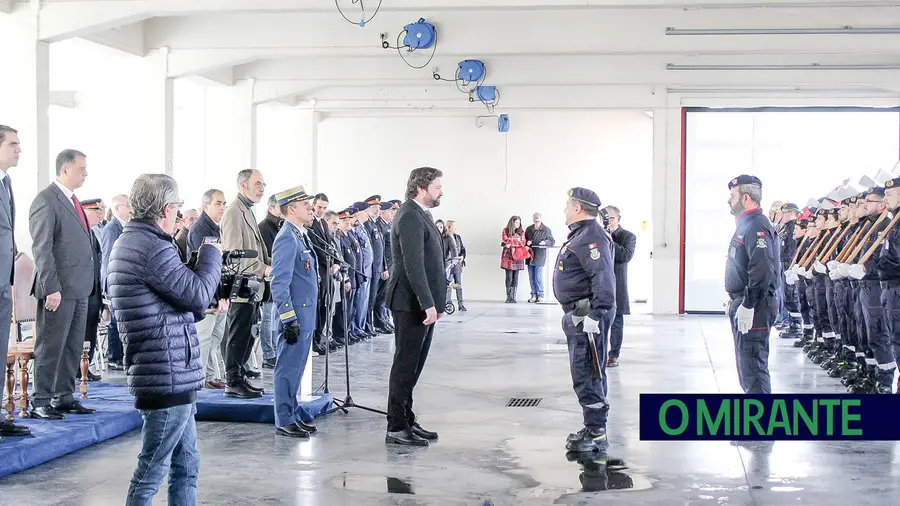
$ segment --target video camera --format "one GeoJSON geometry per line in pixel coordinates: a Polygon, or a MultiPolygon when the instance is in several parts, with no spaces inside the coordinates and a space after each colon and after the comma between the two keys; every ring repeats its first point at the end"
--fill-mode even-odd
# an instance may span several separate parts
{"type": "MultiPolygon", "coordinates": [[[[212,302],[212,306],[216,306],[216,301],[223,299],[231,301],[238,299],[249,302],[258,302],[261,294],[261,281],[254,275],[247,275],[239,270],[239,260],[244,259],[258,258],[258,252],[254,250],[233,250],[231,251],[223,251],[223,261],[220,282],[217,288],[217,295],[212,302]]],[[[191,271],[195,269],[199,251],[193,251],[187,264],[191,271]]]]}
{"type": "Polygon", "coordinates": [[[608,211],[604,208],[600,208],[599,211],[599,216],[601,220],[602,224],[604,228],[608,228],[610,223],[610,216],[608,211]]]}

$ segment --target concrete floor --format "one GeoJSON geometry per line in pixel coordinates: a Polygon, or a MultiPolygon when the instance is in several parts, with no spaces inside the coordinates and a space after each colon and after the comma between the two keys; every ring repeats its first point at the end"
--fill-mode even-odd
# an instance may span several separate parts
{"type": "MultiPolygon", "coordinates": [[[[385,425],[383,416],[354,408],[348,415],[338,413],[319,420],[320,433],[306,442],[275,436],[272,427],[260,424],[199,423],[199,445],[202,458],[198,503],[213,505],[279,504],[302,505],[482,505],[489,500],[495,505],[602,504],[681,505],[900,505],[900,452],[894,442],[861,444],[786,442],[736,447],[727,442],[641,442],[638,433],[638,394],[645,392],[739,392],[734,366],[732,340],[724,317],[628,317],[621,367],[610,370],[611,411],[610,456],[623,459],[627,468],[588,473],[588,482],[631,488],[581,493],[582,465],[565,459],[565,436],[580,428],[581,413],[571,388],[566,351],[559,328],[560,309],[551,305],[471,303],[468,312],[449,316],[439,324],[429,361],[414,397],[422,425],[440,433],[440,441],[428,448],[387,448],[383,441],[385,425]],[[541,405],[530,408],[504,407],[510,397],[542,397],[541,405]]],[[[139,447],[139,432],[134,432],[0,480],[0,504],[100,506],[122,504],[139,447]]],[[[352,394],[355,401],[381,410],[385,407],[393,341],[386,335],[350,348],[352,394]]],[[[842,392],[843,388],[787,342],[774,337],[770,361],[775,392],[842,392]]],[[[345,395],[343,353],[331,354],[330,390],[339,398],[345,395]]],[[[315,358],[315,388],[322,384],[324,357],[315,358]]],[[[165,484],[154,504],[165,504],[165,484]]]]}

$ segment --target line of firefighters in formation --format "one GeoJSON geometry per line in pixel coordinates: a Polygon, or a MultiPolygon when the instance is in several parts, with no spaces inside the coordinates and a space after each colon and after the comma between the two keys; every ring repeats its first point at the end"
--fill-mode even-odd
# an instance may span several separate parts
{"type": "Polygon", "coordinates": [[[900,353],[900,232],[897,227],[900,216],[900,162],[892,172],[880,171],[874,178],[864,177],[856,184],[846,181],[824,198],[810,200],[802,211],[796,204],[783,204],[774,218],[781,237],[783,277],[783,301],[788,317],[779,330],[782,338],[795,339],[794,347],[803,348],[811,360],[837,378],[853,393],[890,393],[900,353]]]}

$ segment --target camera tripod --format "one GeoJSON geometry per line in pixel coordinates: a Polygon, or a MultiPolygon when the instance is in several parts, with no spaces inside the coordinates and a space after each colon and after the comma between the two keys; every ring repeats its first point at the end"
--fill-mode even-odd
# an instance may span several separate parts
{"type": "MultiPolygon", "coordinates": [[[[331,414],[337,411],[341,411],[346,414],[350,412],[346,408],[356,408],[387,416],[386,412],[358,404],[353,399],[351,393],[349,354],[349,338],[348,314],[346,291],[342,289],[340,290],[343,327],[347,336],[348,342],[345,343],[344,351],[346,395],[343,400],[333,399],[334,407],[323,414],[331,414]]],[[[325,242],[323,249],[312,242],[320,242],[316,237],[310,244],[314,249],[323,254],[334,264],[339,265],[341,274],[346,274],[351,271],[368,279],[372,278],[364,274],[337,257],[333,247],[325,242]]],[[[329,334],[325,349],[326,364],[325,369],[325,383],[324,392],[328,394],[329,361],[331,337],[329,334]]],[[[327,293],[326,300],[334,301],[334,285],[330,279],[326,286],[327,293]]],[[[327,275],[331,276],[330,269],[327,275]]],[[[326,311],[327,316],[331,311],[326,311]]]]}

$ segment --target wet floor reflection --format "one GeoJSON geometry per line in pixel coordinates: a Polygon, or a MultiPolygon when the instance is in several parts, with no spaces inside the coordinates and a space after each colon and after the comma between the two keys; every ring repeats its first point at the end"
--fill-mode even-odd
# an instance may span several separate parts
{"type": "Polygon", "coordinates": [[[633,477],[626,473],[627,466],[623,459],[611,458],[602,453],[575,453],[571,452],[566,455],[567,460],[578,463],[581,468],[581,473],[579,477],[583,492],[595,492],[599,491],[631,489],[635,486],[633,477]]]}

